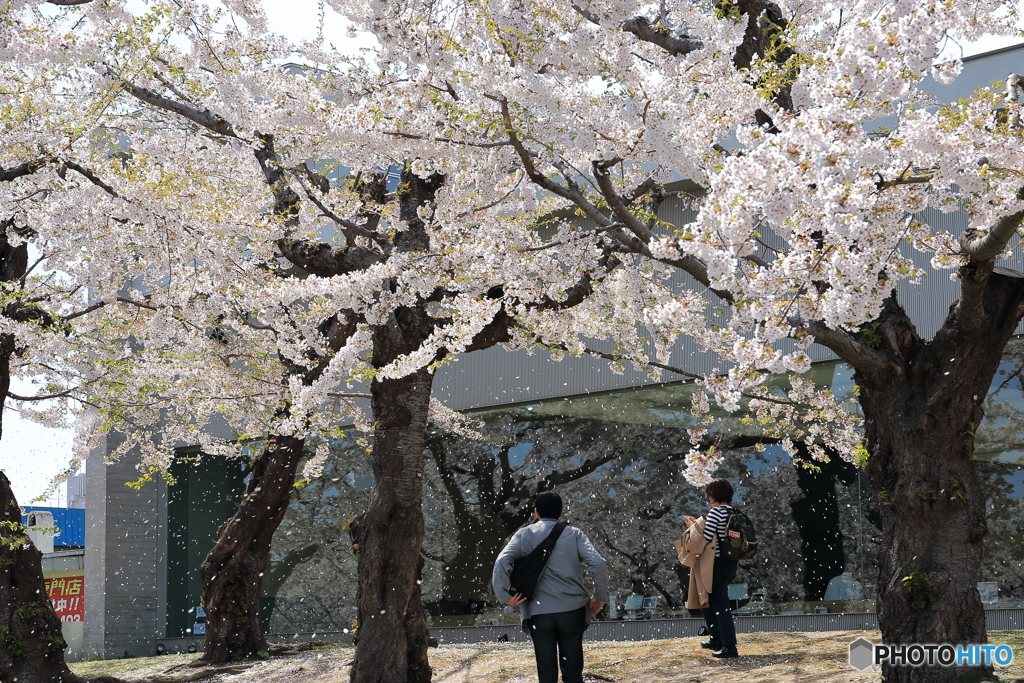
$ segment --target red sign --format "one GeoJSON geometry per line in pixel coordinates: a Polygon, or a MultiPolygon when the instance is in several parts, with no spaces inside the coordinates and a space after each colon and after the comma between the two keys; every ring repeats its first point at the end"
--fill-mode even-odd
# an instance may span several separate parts
{"type": "MultiPolygon", "coordinates": [[[[53,576],[44,578],[45,588],[57,614],[61,621],[75,622],[84,620],[85,598],[84,575],[79,574],[64,576],[53,576]]],[[[54,572],[54,574],[62,574],[65,572],[54,572]]]]}

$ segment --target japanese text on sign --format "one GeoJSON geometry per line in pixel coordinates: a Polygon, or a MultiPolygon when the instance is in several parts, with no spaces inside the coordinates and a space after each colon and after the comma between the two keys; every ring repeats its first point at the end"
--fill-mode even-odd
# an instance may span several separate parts
{"type": "Polygon", "coordinates": [[[57,614],[61,621],[84,621],[84,575],[75,576],[44,578],[46,592],[52,603],[57,614]]]}

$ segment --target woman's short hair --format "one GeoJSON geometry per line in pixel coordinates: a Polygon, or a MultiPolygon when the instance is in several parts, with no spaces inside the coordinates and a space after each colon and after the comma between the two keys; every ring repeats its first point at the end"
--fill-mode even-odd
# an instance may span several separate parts
{"type": "Polygon", "coordinates": [[[709,482],[705,487],[705,495],[716,502],[721,503],[731,503],[733,499],[734,491],[729,481],[723,478],[716,478],[709,482]]]}

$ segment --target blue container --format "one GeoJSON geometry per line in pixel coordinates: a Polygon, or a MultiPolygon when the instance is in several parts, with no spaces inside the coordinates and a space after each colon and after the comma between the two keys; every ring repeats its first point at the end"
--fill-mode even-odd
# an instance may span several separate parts
{"type": "MultiPolygon", "coordinates": [[[[27,506],[23,509],[28,513],[36,511],[44,511],[52,513],[55,525],[60,531],[54,539],[55,550],[59,547],[68,548],[85,546],[85,509],[76,509],[33,506],[27,506]]],[[[22,522],[28,524],[28,516],[23,516],[22,522]]]]}

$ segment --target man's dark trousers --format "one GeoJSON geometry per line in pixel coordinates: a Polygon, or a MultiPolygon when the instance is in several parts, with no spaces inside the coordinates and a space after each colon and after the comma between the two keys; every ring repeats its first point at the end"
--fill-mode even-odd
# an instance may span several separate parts
{"type": "Polygon", "coordinates": [[[738,562],[722,557],[715,557],[712,579],[712,589],[709,599],[709,607],[701,610],[708,628],[710,639],[716,644],[727,647],[736,646],[736,633],[728,595],[728,586],[735,577],[738,566],[738,562]]]}
{"type": "Polygon", "coordinates": [[[535,652],[539,683],[557,683],[560,664],[563,683],[583,683],[583,635],[587,627],[586,616],[588,607],[584,606],[576,610],[556,613],[535,615],[530,618],[530,630],[535,652]]]}

